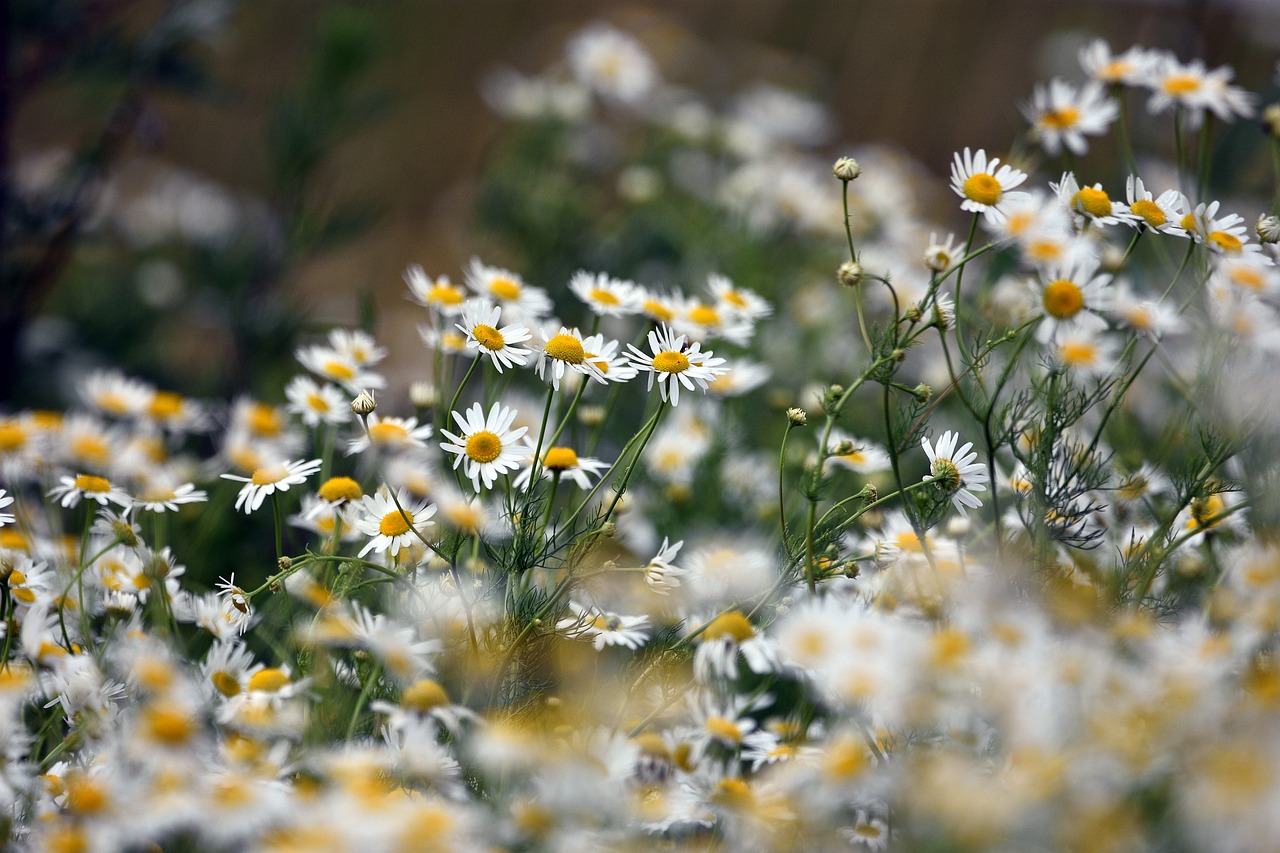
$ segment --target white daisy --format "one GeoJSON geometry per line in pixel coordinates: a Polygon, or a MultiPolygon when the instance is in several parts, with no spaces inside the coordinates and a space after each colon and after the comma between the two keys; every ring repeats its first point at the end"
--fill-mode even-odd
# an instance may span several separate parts
{"type": "Polygon", "coordinates": [[[1093,330],[1078,328],[1059,335],[1054,341],[1052,347],[1052,354],[1056,362],[1066,368],[1068,372],[1077,377],[1092,377],[1101,378],[1110,374],[1115,368],[1117,364],[1118,343],[1112,338],[1093,330]]]}
{"type": "Polygon", "coordinates": [[[76,507],[82,498],[93,500],[103,506],[113,502],[126,510],[132,505],[133,499],[120,488],[114,485],[106,478],[85,474],[79,474],[74,477],[60,476],[61,485],[49,491],[48,496],[59,500],[62,507],[76,507]]]}
{"type": "Polygon", "coordinates": [[[645,97],[658,83],[658,75],[652,58],[634,38],[609,25],[597,23],[578,33],[567,45],[567,57],[575,78],[582,84],[603,96],[627,103],[633,103],[645,97]]]}
{"type": "Polygon", "coordinates": [[[681,577],[687,573],[685,569],[675,566],[672,562],[677,556],[683,545],[683,540],[670,544],[668,538],[664,537],[662,544],[657,553],[648,563],[645,568],[645,580],[650,589],[661,595],[666,595],[673,589],[681,586],[681,577]]]}
{"type": "Polygon", "coordinates": [[[1107,43],[1100,39],[1095,39],[1080,49],[1079,60],[1083,70],[1094,80],[1107,85],[1125,85],[1134,86],[1142,84],[1147,78],[1151,67],[1159,58],[1159,53],[1136,46],[1132,46],[1122,54],[1113,56],[1107,43]]]}
{"type": "Polygon", "coordinates": [[[1208,72],[1202,61],[1197,59],[1187,64],[1180,63],[1174,55],[1165,53],[1149,70],[1144,84],[1153,91],[1147,103],[1148,111],[1153,115],[1162,113],[1175,106],[1182,108],[1192,129],[1200,128],[1206,108],[1224,121],[1231,122],[1236,117],[1251,117],[1254,113],[1255,94],[1230,84],[1235,71],[1226,65],[1208,72]]]}
{"type": "Polygon", "coordinates": [[[730,314],[740,314],[754,321],[772,315],[773,308],[766,300],[751,290],[736,287],[730,278],[712,272],[707,279],[708,288],[716,301],[718,309],[730,314]]]}
{"type": "MultiPolygon", "coordinates": [[[[540,470],[542,478],[558,478],[572,480],[579,489],[591,489],[591,478],[609,468],[609,463],[591,457],[579,457],[571,447],[556,446],[545,449],[540,470]]],[[[535,448],[526,443],[527,457],[525,466],[513,484],[518,489],[524,490],[529,484],[532,473],[532,465],[535,448]]]]}
{"type": "Polygon", "coordinates": [[[549,336],[545,330],[539,331],[543,341],[535,368],[540,379],[549,379],[554,388],[558,390],[567,369],[592,378],[603,384],[607,383],[604,375],[593,361],[588,359],[584,340],[579,330],[561,326],[559,332],[549,336]]]}
{"type": "Polygon", "coordinates": [[[363,367],[371,366],[383,360],[389,352],[387,348],[378,346],[372,336],[362,330],[335,328],[330,331],[328,336],[330,345],[338,354],[348,358],[363,367]]]}
{"type": "Polygon", "coordinates": [[[485,265],[477,258],[472,258],[466,277],[466,284],[475,293],[493,301],[507,310],[508,319],[517,319],[530,324],[547,315],[552,310],[552,303],[545,290],[525,284],[519,275],[511,271],[485,265]]]}
{"type": "Polygon", "coordinates": [[[91,407],[106,415],[114,417],[139,417],[147,411],[155,392],[147,383],[128,377],[117,371],[98,371],[84,379],[79,390],[82,399],[91,407]]]}
{"type": "Polygon", "coordinates": [[[1032,137],[1051,155],[1057,155],[1063,146],[1078,156],[1086,155],[1088,148],[1084,135],[1103,135],[1119,115],[1119,107],[1105,92],[1101,83],[1090,81],[1079,89],[1064,80],[1055,78],[1045,86],[1037,85],[1030,103],[1022,106],[1022,112],[1032,126],[1032,137]]]}
{"type": "Polygon", "coordinates": [[[608,382],[620,383],[628,381],[636,376],[638,372],[618,351],[620,342],[610,339],[606,339],[604,335],[599,333],[582,339],[586,361],[595,367],[601,377],[608,382]]]}
{"type": "Polygon", "coordinates": [[[648,390],[651,390],[656,376],[663,401],[669,399],[673,406],[678,404],[680,385],[691,391],[698,387],[705,391],[710,381],[729,369],[720,367],[726,360],[714,357],[712,352],[702,352],[700,343],[689,344],[685,336],[677,334],[665,324],[649,332],[647,337],[651,353],[646,353],[630,344],[627,356],[638,370],[649,372],[648,390]]]}
{"type": "Polygon", "coordinates": [[[447,276],[441,276],[433,280],[423,270],[420,265],[410,265],[404,272],[403,277],[410,291],[410,298],[420,305],[437,311],[444,316],[454,316],[462,312],[467,296],[466,291],[457,285],[453,284],[447,276]]]}
{"type": "Polygon", "coordinates": [[[376,412],[368,415],[365,431],[358,437],[349,441],[346,455],[353,455],[372,448],[378,451],[397,452],[425,448],[427,439],[432,435],[432,428],[430,424],[419,425],[416,418],[380,417],[376,412]]]}
{"type": "Polygon", "coordinates": [[[334,425],[347,422],[352,417],[348,397],[336,386],[328,383],[322,384],[305,375],[297,375],[286,386],[285,393],[288,401],[287,410],[300,416],[304,424],[309,427],[315,427],[322,423],[334,425]]]}
{"type": "Polygon", "coordinates": [[[581,270],[573,274],[569,284],[571,290],[597,316],[624,316],[640,313],[643,305],[642,292],[634,282],[616,279],[604,273],[591,273],[581,270]]]}
{"type": "Polygon", "coordinates": [[[231,474],[222,474],[221,478],[245,483],[238,495],[234,507],[236,511],[242,508],[247,514],[259,509],[266,497],[278,491],[287,491],[291,486],[304,483],[308,477],[317,472],[322,464],[321,460],[315,459],[308,461],[301,460],[281,462],[260,467],[254,470],[249,478],[231,474]]]}
{"type": "Polygon", "coordinates": [[[1131,174],[1126,180],[1126,199],[1130,211],[1135,217],[1131,224],[1138,226],[1145,226],[1152,230],[1179,236],[1186,236],[1186,231],[1179,226],[1180,215],[1179,209],[1189,204],[1180,192],[1172,189],[1167,190],[1157,197],[1145,188],[1142,179],[1131,174]]]}
{"type": "Polygon", "coordinates": [[[828,457],[834,462],[859,474],[869,474],[886,470],[892,465],[887,451],[876,443],[856,438],[837,428],[833,428],[830,435],[830,442],[827,449],[828,457]]]}
{"type": "Polygon", "coordinates": [[[453,467],[456,469],[466,461],[465,474],[472,480],[475,491],[491,488],[498,475],[517,469],[522,463],[525,451],[519,441],[529,429],[524,426],[511,430],[511,425],[517,415],[516,410],[495,402],[486,418],[479,403],[474,403],[464,416],[456,411],[451,414],[460,427],[460,435],[441,429],[441,433],[450,440],[440,444],[441,448],[455,455],[453,467]]]}
{"type": "Polygon", "coordinates": [[[1065,172],[1058,183],[1050,183],[1051,188],[1056,194],[1061,205],[1072,214],[1077,226],[1081,227],[1090,222],[1098,225],[1133,224],[1137,217],[1129,211],[1128,206],[1122,203],[1112,201],[1100,183],[1089,186],[1081,187],[1073,173],[1065,172]]]}
{"type": "Polygon", "coordinates": [[[380,390],[386,386],[386,380],[380,375],[367,369],[350,355],[339,351],[331,347],[320,345],[314,345],[306,347],[300,347],[294,355],[302,366],[316,375],[340,385],[353,395],[364,389],[380,390]]]}
{"type": "Polygon", "coordinates": [[[362,514],[356,518],[357,530],[371,538],[357,555],[361,557],[371,551],[382,553],[389,552],[393,557],[398,556],[401,550],[413,544],[424,531],[437,508],[424,500],[413,502],[410,495],[403,490],[398,494],[399,509],[387,488],[383,485],[374,495],[365,495],[361,504],[362,514]]]}
{"type": "Polygon", "coordinates": [[[927,436],[921,442],[930,462],[930,470],[923,481],[932,481],[950,497],[955,508],[963,516],[967,517],[966,507],[975,508],[983,506],[981,500],[974,495],[973,491],[986,491],[987,473],[984,465],[976,461],[977,455],[972,449],[972,443],[968,442],[958,448],[959,434],[948,430],[939,440],[935,449],[927,436]]]}
{"type": "Polygon", "coordinates": [[[1097,330],[1107,325],[1099,314],[1111,308],[1111,274],[1101,270],[1098,258],[1086,256],[1068,264],[1047,266],[1039,272],[1039,281],[1033,285],[1043,312],[1043,317],[1036,331],[1036,338],[1042,343],[1050,342],[1061,330],[1084,327],[1097,330]]]}
{"type": "Polygon", "coordinates": [[[635,650],[648,641],[648,616],[627,616],[603,611],[596,608],[586,608],[571,600],[569,607],[575,616],[560,620],[557,624],[557,630],[566,632],[568,636],[592,640],[597,652],[606,646],[619,645],[635,650]]]}
{"type": "Polygon", "coordinates": [[[488,355],[499,373],[503,373],[504,367],[524,366],[531,352],[528,348],[516,345],[530,339],[531,333],[525,325],[511,324],[499,327],[501,308],[485,300],[477,299],[468,301],[462,312],[461,322],[455,326],[466,335],[466,347],[482,355],[488,355]]]}
{"type": "Polygon", "coordinates": [[[196,489],[193,483],[174,485],[164,478],[156,478],[145,484],[139,494],[135,496],[133,505],[140,509],[155,512],[176,512],[180,505],[208,501],[207,491],[196,489]]]}
{"type": "Polygon", "coordinates": [[[963,200],[961,209],[983,214],[988,222],[999,222],[1005,217],[1005,207],[1010,201],[1026,196],[1025,192],[1010,192],[1016,187],[1021,185],[1027,178],[1026,173],[1001,163],[998,158],[988,159],[984,149],[979,149],[974,155],[967,146],[962,153],[955,153],[951,171],[951,187],[963,200]]]}
{"type": "MultiPolygon", "coordinates": [[[[0,487],[0,510],[11,505],[15,502],[14,497],[8,494],[6,489],[0,487]]],[[[14,523],[16,519],[15,515],[11,513],[0,512],[0,527],[9,524],[14,523]]]]}

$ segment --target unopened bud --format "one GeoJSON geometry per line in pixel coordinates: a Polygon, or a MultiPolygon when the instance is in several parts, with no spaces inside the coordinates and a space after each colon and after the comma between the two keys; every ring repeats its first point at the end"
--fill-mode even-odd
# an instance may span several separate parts
{"type": "Polygon", "coordinates": [[[833,167],[833,173],[835,177],[845,182],[853,181],[859,177],[862,171],[860,166],[857,161],[850,157],[840,157],[835,163],[833,167]]]}
{"type": "Polygon", "coordinates": [[[803,408],[797,407],[790,407],[785,411],[788,421],[791,426],[807,426],[807,413],[803,408]]]}
{"type": "Polygon", "coordinates": [[[850,260],[843,263],[838,269],[838,280],[841,285],[848,287],[855,287],[859,285],[863,277],[864,271],[861,265],[854,261],[850,260]]]}
{"type": "Polygon", "coordinates": [[[351,408],[354,413],[362,417],[372,413],[376,410],[377,404],[372,390],[366,389],[361,391],[351,403],[351,408]]]}
{"type": "Polygon", "coordinates": [[[600,528],[601,535],[607,538],[613,538],[616,534],[617,527],[615,522],[610,521],[604,523],[600,528]]]}
{"type": "Polygon", "coordinates": [[[839,400],[845,393],[845,389],[842,385],[836,384],[832,384],[824,393],[822,402],[824,411],[829,414],[833,414],[836,406],[839,400]]]}
{"type": "Polygon", "coordinates": [[[434,384],[419,381],[411,384],[409,392],[410,403],[417,408],[425,409],[435,406],[439,400],[434,384]]]}
{"type": "Polygon", "coordinates": [[[866,483],[860,493],[860,496],[866,499],[868,503],[874,503],[879,499],[878,488],[872,483],[866,483]]]}
{"type": "Polygon", "coordinates": [[[287,556],[281,556],[278,560],[278,565],[281,570],[287,570],[291,568],[292,564],[292,560],[287,556]]]}
{"type": "Polygon", "coordinates": [[[598,405],[584,405],[579,407],[578,414],[578,419],[581,424],[588,427],[595,427],[600,425],[604,422],[605,416],[605,407],[598,405]]]}
{"type": "Polygon", "coordinates": [[[933,392],[931,386],[921,383],[916,386],[912,391],[913,396],[922,403],[927,403],[931,399],[933,392]]]}
{"type": "Polygon", "coordinates": [[[895,348],[891,354],[893,359],[900,363],[906,360],[906,351],[900,348],[895,348]]]}
{"type": "Polygon", "coordinates": [[[919,305],[913,305],[906,311],[906,318],[912,323],[919,322],[923,315],[923,313],[919,305]]]}
{"type": "Polygon", "coordinates": [[[1263,214],[1259,216],[1256,226],[1256,231],[1261,242],[1269,244],[1280,243],[1280,216],[1263,214]]]}
{"type": "Polygon", "coordinates": [[[1275,139],[1280,139],[1280,103],[1270,105],[1263,110],[1262,117],[1262,125],[1264,130],[1275,139]]]}

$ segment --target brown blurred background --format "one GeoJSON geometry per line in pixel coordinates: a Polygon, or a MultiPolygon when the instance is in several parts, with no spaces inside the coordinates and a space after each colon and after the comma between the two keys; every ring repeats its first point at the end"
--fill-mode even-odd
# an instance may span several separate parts
{"type": "MultiPolygon", "coordinates": [[[[1075,50],[1089,37],[1103,37],[1118,51],[1137,43],[1236,67],[1238,83],[1254,91],[1274,91],[1273,74],[1280,47],[1280,2],[1053,2],[1049,0],[749,0],[657,0],[647,3],[578,0],[445,2],[384,0],[355,5],[373,17],[382,49],[372,77],[387,95],[386,108],[325,158],[317,191],[335,204],[354,199],[374,202],[378,218],[360,237],[307,259],[287,274],[285,291],[321,322],[352,323],[356,318],[355,290],[372,288],[379,310],[379,337],[401,349],[417,318],[403,307],[401,272],[409,262],[460,279],[462,263],[478,249],[468,228],[471,184],[502,126],[480,97],[484,75],[504,66],[535,74],[557,60],[569,35],[592,20],[604,19],[632,33],[652,52],[665,79],[726,96],[759,79],[811,94],[832,107],[838,141],[887,142],[903,146],[941,177],[953,151],[966,145],[1004,150],[1024,127],[1016,108],[1037,82],[1057,73],[1080,80],[1075,50]]],[[[242,190],[267,195],[270,176],[262,145],[264,125],[279,92],[299,78],[318,15],[337,4],[315,0],[257,0],[236,6],[224,36],[202,49],[223,94],[209,101],[159,94],[151,100],[151,130],[145,154],[242,190]]],[[[13,118],[11,152],[14,161],[52,146],[73,148],[104,118],[82,85],[61,85],[56,76],[20,103],[13,118]]],[[[129,27],[144,28],[163,4],[153,2],[98,3],[129,27]]]]}

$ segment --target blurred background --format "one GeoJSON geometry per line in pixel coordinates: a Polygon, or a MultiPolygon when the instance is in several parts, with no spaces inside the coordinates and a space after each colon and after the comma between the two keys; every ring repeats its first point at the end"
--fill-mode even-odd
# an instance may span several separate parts
{"type": "MultiPolygon", "coordinates": [[[[629,119],[549,144],[519,113],[519,82],[564,71],[566,43],[591,22],[604,21],[637,39],[672,92],[695,92],[705,115],[743,111],[744,95],[761,85],[800,96],[772,113],[780,137],[824,162],[854,145],[887,144],[918,161],[931,217],[964,228],[944,181],[952,152],[965,146],[1016,152],[1026,127],[1017,110],[1037,82],[1056,75],[1082,80],[1076,52],[1090,38],[1101,37],[1117,52],[1134,43],[1236,68],[1236,82],[1274,102],[1280,39],[1280,2],[1110,2],[898,0],[665,0],[661,2],[475,2],[271,0],[236,4],[227,0],[7,0],[4,93],[4,292],[0,312],[0,401],[4,406],[64,406],[84,372],[109,365],[185,393],[222,398],[246,391],[279,401],[298,340],[334,324],[370,328],[393,352],[386,367],[393,389],[430,374],[400,273],[411,263],[459,282],[472,255],[522,272],[531,283],[556,290],[577,267],[678,280],[685,269],[721,269],[774,296],[801,244],[750,253],[720,231],[722,217],[705,206],[664,209],[641,233],[610,214],[661,193],[654,173],[625,171],[625,163],[651,156],[661,141],[635,151],[629,119]],[[607,172],[610,192],[592,195],[607,172]]],[[[1266,194],[1270,175],[1248,140],[1223,147],[1241,166],[1235,185],[1266,194]]],[[[1093,155],[1098,173],[1111,167],[1112,152],[1093,155]]],[[[1139,106],[1132,112],[1139,137],[1147,118],[1139,106]]],[[[827,234],[828,258],[837,258],[841,245],[827,234]]]]}

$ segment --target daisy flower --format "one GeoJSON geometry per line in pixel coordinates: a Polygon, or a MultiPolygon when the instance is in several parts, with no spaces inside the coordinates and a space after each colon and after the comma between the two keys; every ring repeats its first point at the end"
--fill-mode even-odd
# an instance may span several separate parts
{"type": "Polygon", "coordinates": [[[1272,296],[1280,291],[1280,270],[1262,253],[1242,253],[1238,255],[1220,257],[1214,265],[1209,281],[1209,287],[1228,286],[1261,296],[1272,296]]]}
{"type": "Polygon", "coordinates": [[[1065,172],[1059,182],[1050,184],[1062,206],[1072,214],[1077,226],[1082,227],[1087,221],[1099,225],[1132,224],[1136,218],[1123,203],[1112,201],[1099,182],[1092,186],[1080,187],[1073,172],[1065,172]]]}
{"type": "Polygon", "coordinates": [[[328,383],[322,384],[305,375],[297,375],[289,382],[285,390],[288,411],[298,415],[306,426],[315,427],[323,423],[333,425],[344,423],[350,419],[351,411],[348,398],[337,386],[328,383]]]}
{"type": "Polygon", "coordinates": [[[1251,117],[1254,113],[1255,94],[1230,84],[1235,72],[1227,65],[1208,71],[1202,61],[1198,59],[1184,65],[1171,54],[1163,54],[1149,70],[1145,83],[1153,92],[1147,103],[1148,111],[1154,115],[1165,112],[1172,107],[1179,107],[1185,112],[1188,125],[1193,129],[1200,128],[1206,108],[1223,120],[1230,123],[1236,117],[1251,117]]]}
{"type": "Polygon", "coordinates": [[[295,357],[303,367],[320,377],[339,384],[350,393],[354,394],[364,389],[383,389],[386,385],[386,380],[380,375],[368,370],[348,354],[323,345],[314,345],[300,348],[295,352],[295,357]]]}
{"type": "Polygon", "coordinates": [[[1135,86],[1143,84],[1147,78],[1153,64],[1159,61],[1160,53],[1136,46],[1132,46],[1121,55],[1113,55],[1107,43],[1101,39],[1095,39],[1080,49],[1079,60],[1082,68],[1093,80],[1108,85],[1122,85],[1135,86]]]}
{"type": "MultiPolygon", "coordinates": [[[[5,489],[0,488],[0,510],[13,504],[15,500],[13,496],[9,495],[5,489]]],[[[0,512],[0,526],[14,523],[16,519],[15,515],[11,513],[0,512]]]]}
{"type": "Polygon", "coordinates": [[[545,330],[539,331],[544,343],[539,351],[536,367],[536,372],[540,379],[546,379],[548,374],[553,387],[558,390],[567,369],[595,379],[603,384],[608,383],[603,374],[592,360],[588,359],[584,340],[579,330],[561,326],[559,332],[548,336],[545,330]]]}
{"type": "Polygon", "coordinates": [[[642,291],[632,282],[613,278],[604,273],[591,273],[581,270],[573,274],[569,284],[571,290],[596,316],[612,316],[617,317],[640,313],[643,304],[642,291]]]}
{"type": "Polygon", "coordinates": [[[383,360],[388,355],[388,349],[377,345],[373,337],[364,331],[335,328],[330,331],[328,336],[330,345],[338,354],[350,359],[360,366],[371,366],[383,360]]]}
{"type": "Polygon", "coordinates": [[[772,315],[773,308],[767,301],[751,290],[735,287],[731,279],[723,275],[712,273],[708,275],[708,288],[715,300],[719,309],[730,314],[739,314],[754,321],[772,315]]]}
{"type": "Polygon", "coordinates": [[[930,470],[923,481],[932,481],[951,498],[953,505],[962,516],[967,517],[966,507],[977,508],[982,506],[982,501],[972,493],[986,490],[987,474],[985,466],[977,461],[977,453],[972,451],[972,443],[968,442],[958,448],[959,435],[953,431],[946,431],[934,447],[927,436],[921,442],[930,462],[930,470]]]}
{"type": "Polygon", "coordinates": [[[673,562],[684,544],[682,540],[671,544],[666,536],[657,553],[645,566],[645,580],[650,589],[661,595],[666,595],[673,589],[681,586],[681,577],[687,573],[685,569],[675,566],[673,562]]]}
{"type": "Polygon", "coordinates": [[[133,506],[150,512],[177,512],[180,505],[208,501],[207,491],[196,489],[193,483],[187,483],[175,486],[166,479],[155,479],[144,486],[139,494],[135,496],[133,506]]]}
{"type": "Polygon", "coordinates": [[[1004,218],[1006,205],[1015,199],[1024,197],[1027,193],[1011,191],[1026,180],[1027,174],[1000,162],[998,158],[988,160],[985,150],[979,149],[974,155],[967,146],[962,153],[955,153],[951,171],[951,189],[964,200],[961,205],[961,209],[983,214],[988,222],[998,222],[1004,218]]]}
{"type": "Polygon", "coordinates": [[[691,391],[698,387],[705,391],[710,381],[729,369],[721,367],[725,359],[713,357],[713,352],[702,352],[698,342],[689,344],[685,336],[676,334],[674,330],[664,324],[659,329],[650,331],[647,336],[651,354],[629,345],[628,357],[638,370],[649,372],[648,390],[652,389],[655,377],[659,385],[661,397],[665,402],[669,397],[672,407],[678,404],[680,385],[691,391]]]}
{"type": "Polygon", "coordinates": [[[482,355],[488,355],[500,374],[505,367],[524,366],[530,353],[530,349],[516,345],[530,339],[531,335],[527,327],[518,323],[499,327],[501,308],[484,300],[469,300],[463,309],[460,323],[455,326],[466,335],[466,347],[482,355]]]}
{"type": "Polygon", "coordinates": [[[691,298],[682,304],[672,324],[678,331],[688,335],[693,340],[705,340],[713,337],[724,339],[741,346],[747,345],[754,332],[754,322],[751,315],[722,307],[722,303],[710,304],[697,298],[691,298]]]}
{"type": "Polygon", "coordinates": [[[1056,362],[1064,367],[1074,376],[1102,378],[1110,374],[1117,365],[1118,344],[1113,338],[1105,336],[1094,330],[1080,328],[1071,330],[1060,335],[1053,341],[1052,354],[1056,362]]]}
{"type": "Polygon", "coordinates": [[[1115,285],[1111,312],[1120,324],[1132,329],[1138,334],[1159,340],[1164,334],[1175,334],[1185,330],[1186,324],[1176,309],[1162,301],[1141,298],[1135,294],[1127,283],[1120,282],[1115,285]]]}
{"type": "Polygon", "coordinates": [[[944,241],[939,241],[936,232],[931,232],[928,245],[924,253],[923,258],[926,268],[935,273],[943,273],[952,267],[963,255],[963,245],[958,243],[955,234],[948,234],[944,241]]]}
{"type": "Polygon", "coordinates": [[[625,616],[592,608],[588,609],[571,600],[569,607],[575,616],[559,620],[557,630],[564,631],[571,637],[592,640],[596,651],[603,650],[605,646],[621,645],[634,650],[645,644],[648,638],[648,616],[625,616]]]}
{"type": "Polygon", "coordinates": [[[837,428],[832,428],[828,449],[828,458],[841,466],[860,474],[869,474],[889,469],[891,464],[887,451],[875,443],[855,438],[837,428]]]}
{"type": "Polygon", "coordinates": [[[1190,234],[1193,240],[1204,245],[1217,255],[1239,256],[1245,253],[1259,253],[1263,250],[1259,244],[1249,242],[1250,238],[1244,218],[1234,213],[1218,217],[1220,201],[1198,204],[1193,211],[1183,216],[1180,223],[1190,234]]]}
{"type": "Polygon", "coordinates": [[[466,461],[465,474],[472,480],[475,491],[491,488],[498,475],[519,468],[524,459],[525,451],[519,441],[529,429],[524,426],[511,430],[511,425],[517,415],[516,410],[495,402],[486,418],[479,403],[474,403],[464,416],[456,411],[451,414],[461,429],[458,435],[441,428],[441,433],[450,440],[440,444],[441,448],[455,455],[453,466],[455,470],[466,461]]]}
{"type": "Polygon", "coordinates": [[[600,333],[586,337],[582,341],[586,360],[596,368],[605,381],[618,383],[625,382],[635,377],[638,371],[618,353],[619,342],[605,337],[600,333]]]}
{"type": "Polygon", "coordinates": [[[238,495],[234,507],[237,511],[243,508],[247,515],[259,508],[267,496],[272,495],[277,491],[287,491],[290,486],[304,483],[308,477],[317,472],[322,464],[321,459],[308,460],[287,461],[256,468],[249,478],[231,474],[222,474],[221,478],[245,483],[238,495]]]}
{"type": "Polygon", "coordinates": [[[1179,212],[1180,206],[1187,206],[1188,202],[1179,191],[1170,189],[1156,197],[1146,189],[1141,178],[1131,174],[1126,180],[1126,199],[1130,212],[1135,217],[1132,223],[1136,226],[1145,226],[1151,230],[1186,237],[1186,231],[1178,225],[1181,216],[1179,212]]]}
{"type": "Polygon", "coordinates": [[[235,584],[234,572],[226,579],[219,577],[216,587],[218,600],[223,617],[230,627],[242,634],[252,619],[253,615],[253,609],[249,599],[244,590],[235,584]]]}
{"type": "Polygon", "coordinates": [[[433,434],[431,424],[418,425],[417,418],[380,417],[376,412],[368,416],[364,433],[358,437],[349,441],[346,453],[352,455],[363,452],[372,447],[379,451],[389,451],[394,452],[425,448],[427,439],[433,434]]]}
{"type": "Polygon", "coordinates": [[[99,371],[88,376],[81,384],[80,395],[87,405],[106,415],[116,417],[137,417],[143,415],[149,407],[155,392],[151,386],[139,380],[130,378],[117,371],[99,371]]]}
{"type": "Polygon", "coordinates": [[[732,370],[722,373],[709,383],[708,390],[714,395],[721,397],[735,397],[744,395],[764,385],[772,375],[772,371],[767,365],[744,359],[737,359],[732,370]]]}
{"type": "Polygon", "coordinates": [[[509,310],[508,317],[531,321],[545,316],[552,310],[552,303],[545,290],[525,284],[519,275],[511,271],[485,265],[477,258],[472,258],[466,277],[466,284],[474,292],[509,310]]]}
{"type": "Polygon", "coordinates": [[[1119,115],[1119,107],[1105,92],[1101,83],[1090,81],[1079,89],[1062,79],[1053,79],[1045,86],[1037,85],[1030,103],[1022,106],[1022,112],[1032,126],[1032,136],[1049,155],[1057,155],[1064,146],[1079,157],[1087,153],[1086,135],[1103,135],[1119,115]]]}
{"type": "MultiPolygon", "coordinates": [[[[609,464],[598,459],[587,457],[579,457],[571,447],[555,446],[545,450],[541,465],[541,476],[545,478],[558,478],[571,480],[581,489],[586,490],[591,488],[591,478],[609,468],[609,464]]],[[[532,475],[534,448],[526,443],[527,456],[526,465],[514,482],[515,488],[523,490],[528,486],[532,475]]]]}
{"type": "Polygon", "coordinates": [[[468,294],[464,289],[452,283],[447,276],[441,276],[433,280],[426,274],[421,266],[415,264],[408,267],[404,272],[403,277],[410,291],[410,299],[422,306],[435,310],[445,316],[454,316],[462,312],[468,294]]]}
{"type": "Polygon", "coordinates": [[[595,24],[575,35],[567,47],[567,57],[575,78],[582,84],[603,96],[627,103],[633,103],[645,97],[658,84],[658,75],[652,58],[634,38],[606,24],[595,24]]]}
{"type": "Polygon", "coordinates": [[[668,293],[641,288],[641,309],[644,316],[656,323],[671,323],[676,317],[684,302],[684,295],[678,290],[668,293]]]}
{"type": "Polygon", "coordinates": [[[60,477],[61,485],[49,491],[47,496],[57,499],[64,508],[76,507],[82,498],[93,500],[103,506],[113,502],[126,510],[132,505],[133,499],[121,489],[105,478],[86,474],[79,474],[74,477],[66,476],[60,477]]]}
{"type": "Polygon", "coordinates": [[[417,328],[421,339],[426,347],[434,352],[451,355],[462,355],[468,358],[475,358],[478,353],[466,347],[467,339],[465,334],[458,332],[456,328],[436,329],[428,324],[419,324],[417,328]]]}
{"type": "Polygon", "coordinates": [[[1042,343],[1050,342],[1062,330],[1084,327],[1098,329],[1106,325],[1099,313],[1111,308],[1110,274],[1100,270],[1098,258],[1083,257],[1073,263],[1048,266],[1041,270],[1039,283],[1034,285],[1043,311],[1043,318],[1037,328],[1035,337],[1042,343]]]}

